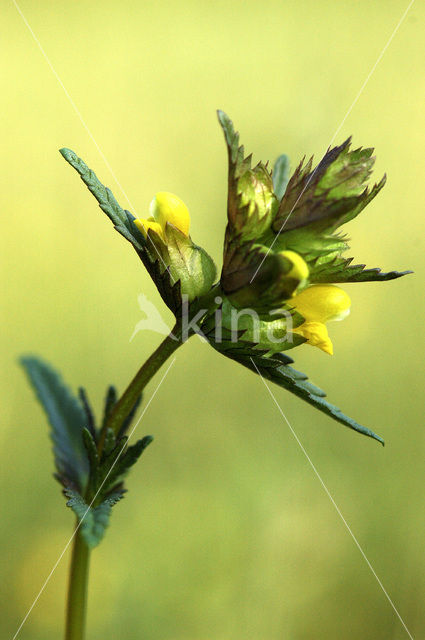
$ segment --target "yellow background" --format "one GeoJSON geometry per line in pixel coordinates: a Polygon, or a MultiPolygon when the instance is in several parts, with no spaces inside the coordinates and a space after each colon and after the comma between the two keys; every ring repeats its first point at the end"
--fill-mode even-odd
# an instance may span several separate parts
{"type": "MultiPolygon", "coordinates": [[[[304,153],[321,157],[407,7],[407,1],[250,1],[80,2],[20,0],[19,6],[129,199],[122,193],[12,1],[3,0],[0,30],[2,45],[1,151],[2,366],[1,393],[3,470],[1,535],[4,639],[12,637],[70,536],[73,519],[51,477],[53,466],[45,419],[15,360],[22,353],[39,353],[61,370],[72,388],[85,385],[98,411],[108,382],[115,382],[121,391],[140,364],[159,343],[160,336],[145,331],[128,341],[141,316],[136,297],[142,292],[157,305],[167,323],[171,317],[130,246],[115,231],[57,148],[72,147],[112,189],[122,205],[143,216],[156,190],[174,191],[188,204],[192,217],[192,237],[220,263],[225,222],[226,152],[214,109],[223,108],[233,119],[248,150],[264,161],[288,152],[294,165],[304,153]]],[[[138,437],[152,432],[156,439],[128,480],[129,494],[115,509],[106,539],[93,555],[88,622],[90,640],[109,638],[159,640],[404,639],[408,636],[260,380],[193,338],[182,350],[138,428],[138,437]]],[[[342,427],[277,387],[273,392],[415,639],[425,635],[423,356],[423,247],[424,155],[423,4],[416,1],[336,136],[335,144],[354,134],[354,144],[377,147],[376,179],[388,172],[388,186],[349,229],[355,260],[386,269],[414,269],[415,275],[393,282],[347,286],[353,302],[351,318],[330,328],[336,351],[333,358],[305,345],[294,352],[297,367],[309,374],[348,413],[386,438],[385,448],[342,427]]],[[[48,640],[61,636],[68,557],[66,553],[19,635],[21,639],[48,640]]],[[[149,399],[161,377],[159,373],[145,394],[149,399]]]]}

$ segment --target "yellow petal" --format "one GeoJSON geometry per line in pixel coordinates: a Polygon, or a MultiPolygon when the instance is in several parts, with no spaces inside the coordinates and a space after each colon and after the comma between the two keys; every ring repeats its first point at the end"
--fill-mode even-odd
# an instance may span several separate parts
{"type": "Polygon", "coordinates": [[[306,263],[302,257],[297,253],[291,250],[281,251],[281,255],[288,259],[292,262],[292,267],[290,271],[286,275],[286,276],[297,279],[301,282],[305,281],[308,277],[309,273],[309,269],[306,263]]]}
{"type": "Polygon", "coordinates": [[[172,224],[186,235],[189,235],[190,219],[189,211],[183,201],[174,194],[166,192],[158,192],[152,201],[150,207],[150,213],[164,230],[167,222],[172,224]]]}
{"type": "Polygon", "coordinates": [[[318,322],[306,322],[292,331],[301,335],[306,339],[308,344],[319,348],[330,355],[333,355],[333,346],[328,334],[325,324],[318,322]]]}
{"type": "Polygon", "coordinates": [[[351,303],[350,298],[346,292],[335,285],[319,284],[310,286],[305,289],[291,300],[291,303],[304,318],[308,322],[316,322],[323,323],[332,320],[341,320],[349,314],[351,303]]]}
{"type": "Polygon", "coordinates": [[[149,229],[151,229],[160,235],[161,238],[163,238],[163,230],[160,224],[152,218],[147,219],[134,219],[134,223],[144,236],[146,239],[149,229]]]}

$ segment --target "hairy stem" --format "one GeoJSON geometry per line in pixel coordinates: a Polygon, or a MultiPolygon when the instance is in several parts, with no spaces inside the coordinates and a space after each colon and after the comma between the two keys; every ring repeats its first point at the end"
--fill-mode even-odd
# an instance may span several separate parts
{"type": "Polygon", "coordinates": [[[166,360],[172,355],[181,344],[180,326],[176,325],[172,331],[146,361],[139,370],[113,409],[99,440],[98,447],[100,452],[103,446],[107,428],[112,429],[115,434],[118,434],[126,418],[127,418],[135,404],[140,394],[147,384],[166,360]]]}
{"type": "Polygon", "coordinates": [[[66,623],[65,640],[83,640],[85,635],[85,627],[87,603],[87,592],[90,554],[90,550],[84,541],[79,531],[77,531],[74,537],[69,579],[68,597],[66,619],[66,623]]]}

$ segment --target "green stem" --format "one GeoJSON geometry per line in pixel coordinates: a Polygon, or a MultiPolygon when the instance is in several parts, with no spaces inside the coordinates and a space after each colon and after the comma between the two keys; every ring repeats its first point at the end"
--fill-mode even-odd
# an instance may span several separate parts
{"type": "Polygon", "coordinates": [[[90,554],[90,550],[84,541],[78,530],[74,537],[69,579],[65,640],[83,640],[85,635],[85,627],[87,603],[87,592],[90,554]]]}
{"type": "Polygon", "coordinates": [[[176,325],[172,331],[146,361],[139,370],[113,409],[99,440],[98,447],[100,452],[103,446],[107,428],[112,429],[115,434],[118,434],[124,421],[128,416],[135,404],[140,394],[147,384],[162,365],[182,343],[179,325],[176,325]]]}
{"type": "MultiPolygon", "coordinates": [[[[172,331],[163,341],[156,350],[141,367],[114,408],[102,432],[98,445],[99,453],[103,446],[107,428],[112,429],[118,435],[124,421],[128,416],[135,404],[141,392],[162,365],[182,343],[180,326],[177,324],[172,331]]],[[[73,549],[70,568],[66,626],[65,640],[84,640],[87,602],[87,592],[90,550],[85,543],[78,530],[74,538],[73,549]]]]}

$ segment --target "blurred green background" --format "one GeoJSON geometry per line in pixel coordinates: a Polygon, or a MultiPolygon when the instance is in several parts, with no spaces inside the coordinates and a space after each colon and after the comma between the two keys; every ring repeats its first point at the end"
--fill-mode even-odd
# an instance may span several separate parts
{"type": "MultiPolygon", "coordinates": [[[[112,189],[122,205],[143,216],[155,191],[168,189],[183,198],[192,213],[192,237],[221,262],[226,196],[226,151],[214,110],[221,107],[233,118],[247,148],[263,161],[288,152],[294,165],[304,153],[321,157],[408,4],[404,1],[205,2],[183,1],[74,2],[21,0],[20,7],[130,200],[120,190],[12,2],[2,3],[1,208],[5,223],[1,239],[3,309],[1,394],[3,455],[1,536],[4,639],[12,637],[70,536],[74,520],[51,477],[53,466],[45,419],[15,360],[20,353],[37,352],[60,368],[72,388],[84,385],[99,408],[107,384],[114,381],[121,391],[140,364],[159,343],[160,336],[144,331],[128,341],[141,316],[136,297],[142,292],[172,321],[137,257],[97,207],[95,201],[57,151],[60,146],[71,146],[112,189]]],[[[156,439],[128,480],[130,493],[115,509],[106,539],[93,555],[88,622],[90,640],[110,638],[162,640],[401,639],[408,637],[259,378],[192,339],[177,355],[177,360],[138,428],[138,437],[151,432],[156,439]]],[[[414,637],[425,637],[424,477],[423,394],[423,243],[423,36],[424,4],[415,3],[338,134],[335,144],[354,134],[354,144],[377,147],[376,179],[388,172],[388,184],[376,200],[349,229],[355,260],[386,269],[414,269],[416,274],[394,282],[348,286],[353,303],[350,319],[330,327],[336,352],[333,358],[304,345],[295,352],[296,365],[327,391],[331,401],[386,438],[385,448],[344,428],[276,387],[275,395],[414,637]]],[[[61,636],[68,557],[66,553],[19,635],[19,639],[48,640],[61,636]]],[[[149,398],[161,374],[146,390],[149,398]]]]}

